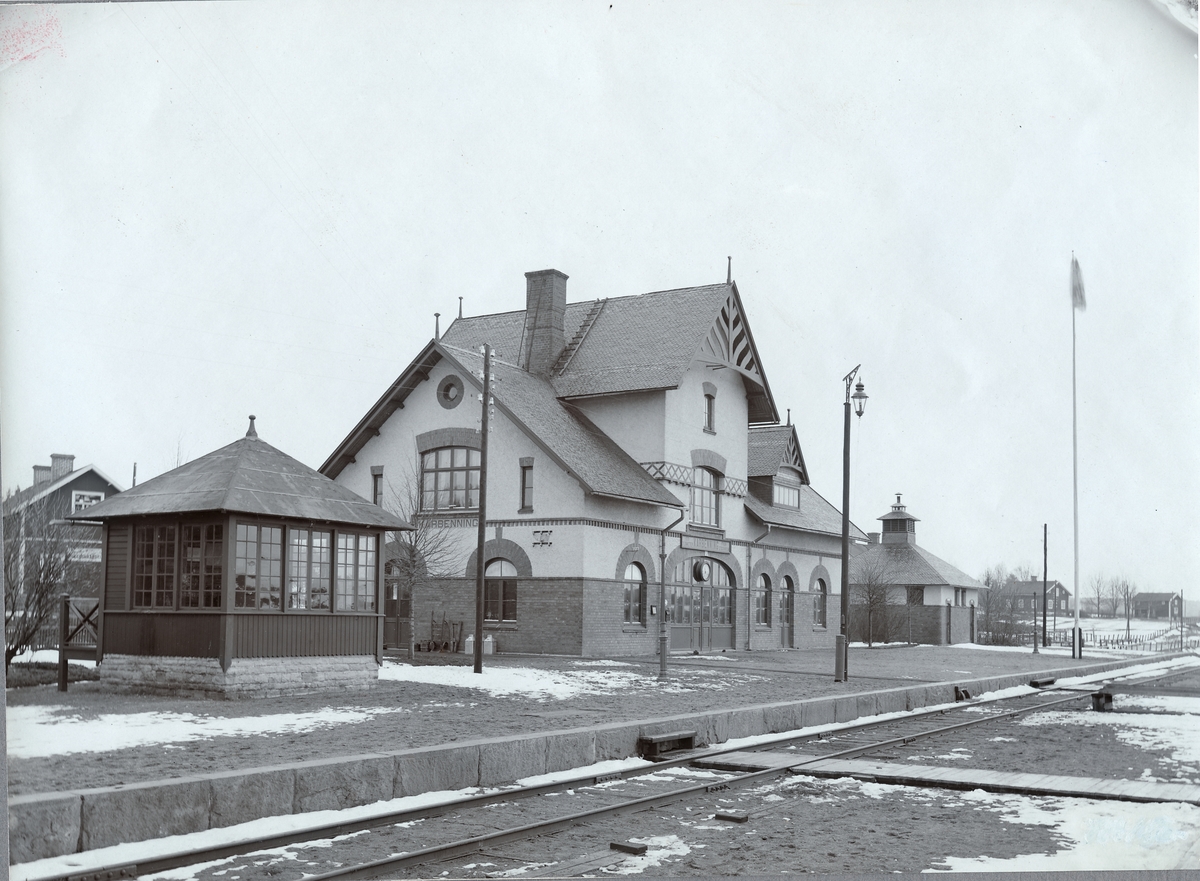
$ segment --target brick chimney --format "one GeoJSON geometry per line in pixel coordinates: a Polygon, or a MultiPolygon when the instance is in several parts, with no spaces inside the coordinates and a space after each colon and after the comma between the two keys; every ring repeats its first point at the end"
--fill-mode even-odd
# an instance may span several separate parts
{"type": "Polygon", "coordinates": [[[557,270],[548,269],[524,274],[527,280],[527,298],[520,359],[520,366],[531,373],[547,376],[566,344],[564,326],[567,275],[557,270]]]}
{"type": "Polygon", "coordinates": [[[51,480],[56,480],[71,473],[73,469],[74,456],[62,454],[51,454],[51,480]]]}
{"type": "Polygon", "coordinates": [[[868,535],[868,545],[875,545],[880,543],[880,532],[869,532],[868,535]]]}
{"type": "Polygon", "coordinates": [[[33,465],[34,478],[33,481],[34,486],[51,482],[51,467],[46,465],[33,465]]]}

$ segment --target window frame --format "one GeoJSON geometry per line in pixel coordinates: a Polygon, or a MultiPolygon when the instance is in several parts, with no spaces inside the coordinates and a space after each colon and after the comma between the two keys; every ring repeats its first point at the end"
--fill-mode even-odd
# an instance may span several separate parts
{"type": "Polygon", "coordinates": [[[285,611],[289,613],[314,612],[325,613],[330,611],[333,599],[334,549],[334,530],[307,526],[289,526],[287,532],[285,568],[286,594],[287,602],[285,611]],[[315,559],[316,539],[318,535],[327,538],[323,548],[324,560],[315,559]],[[323,581],[324,605],[313,605],[314,595],[319,597],[320,591],[314,591],[314,586],[320,588],[323,581]],[[295,552],[300,546],[296,539],[303,535],[304,558],[302,563],[295,552]],[[296,598],[303,596],[303,605],[297,604],[296,598]],[[298,571],[297,564],[303,565],[303,571],[298,571]],[[324,567],[315,573],[316,567],[324,567]]]}
{"type": "Polygon", "coordinates": [[[130,601],[132,609],[165,610],[174,611],[177,607],[177,590],[179,582],[179,528],[176,522],[164,523],[135,524],[133,543],[134,547],[130,601]],[[165,595],[169,595],[169,602],[159,602],[165,595]],[[142,551],[147,546],[150,551],[148,558],[142,551]],[[148,543],[142,536],[148,532],[150,537],[148,543]],[[148,563],[148,571],[142,571],[142,566],[148,563]],[[139,596],[145,600],[139,603],[139,596]],[[169,539],[165,535],[169,530],[169,539]]]}
{"type": "Polygon", "coordinates": [[[828,606],[829,588],[823,578],[817,578],[813,609],[813,627],[818,628],[828,628],[828,606]]]}
{"type": "Polygon", "coordinates": [[[704,415],[703,430],[706,432],[716,434],[715,419],[715,394],[705,392],[704,397],[704,415]]]}
{"type": "Polygon", "coordinates": [[[519,513],[528,513],[534,510],[533,494],[534,489],[533,482],[533,463],[521,462],[520,467],[519,500],[519,513]]]}
{"type": "Polygon", "coordinates": [[[753,593],[753,622],[756,627],[771,627],[771,605],[773,601],[771,579],[765,572],[758,575],[753,593]]]}
{"type": "Polygon", "coordinates": [[[517,584],[518,570],[511,560],[503,557],[496,557],[486,563],[484,577],[484,624],[498,625],[503,624],[515,624],[517,620],[517,584]],[[500,571],[489,576],[488,570],[500,563],[500,571]]]}
{"type": "Polygon", "coordinates": [[[481,473],[481,450],[459,445],[447,445],[420,452],[420,483],[419,510],[423,512],[457,512],[478,511],[481,473]],[[455,491],[463,492],[464,505],[453,505],[455,491]],[[464,474],[461,490],[455,488],[454,474],[464,474]],[[455,451],[462,451],[465,462],[460,465],[454,464],[455,451]],[[448,475],[448,485],[442,490],[439,477],[443,474],[448,475]],[[449,462],[444,466],[440,464],[441,453],[446,453],[449,462]],[[438,502],[442,493],[448,494],[445,506],[438,502]],[[474,475],[474,487],[472,487],[472,475],[474,475]],[[433,478],[431,487],[429,478],[433,478]]]}
{"type": "Polygon", "coordinates": [[[646,616],[647,575],[644,568],[640,563],[633,561],[626,566],[623,583],[624,594],[623,607],[623,623],[629,625],[646,625],[646,616]],[[636,571],[637,575],[633,578],[630,577],[631,571],[636,571]]]}
{"type": "Polygon", "coordinates": [[[721,525],[721,514],[720,493],[721,475],[713,469],[702,466],[694,466],[690,489],[689,522],[699,526],[719,529],[721,525]],[[711,504],[705,504],[705,499],[711,499],[711,504]],[[706,481],[711,480],[711,485],[706,481]],[[707,519],[711,514],[711,520],[707,519]]]}
{"type": "Polygon", "coordinates": [[[379,535],[348,529],[335,531],[332,546],[331,564],[333,574],[332,613],[376,613],[378,604],[379,571],[379,535]],[[365,539],[370,547],[363,547],[365,539]]]}
{"type": "Polygon", "coordinates": [[[71,495],[71,513],[73,514],[85,510],[95,504],[99,503],[105,499],[105,493],[101,491],[72,490],[71,495]],[[92,499],[85,504],[79,503],[86,498],[92,499]]]}

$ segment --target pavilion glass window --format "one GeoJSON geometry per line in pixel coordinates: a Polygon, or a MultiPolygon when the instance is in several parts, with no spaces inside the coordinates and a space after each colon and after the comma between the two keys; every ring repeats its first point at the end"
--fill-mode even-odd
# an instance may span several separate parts
{"type": "Polygon", "coordinates": [[[720,525],[718,477],[714,471],[700,466],[693,469],[693,481],[691,489],[691,522],[699,525],[716,527],[720,525]]]}
{"type": "Polygon", "coordinates": [[[624,574],[624,622],[628,624],[639,624],[644,623],[644,617],[646,586],[646,575],[641,565],[635,562],[628,565],[624,574]]]}
{"type": "Polygon", "coordinates": [[[337,537],[335,581],[335,602],[337,611],[376,611],[376,537],[372,535],[339,532],[337,537]]]}
{"type": "Polygon", "coordinates": [[[223,579],[223,524],[183,524],[181,542],[179,608],[221,608],[223,579]]]}
{"type": "Polygon", "coordinates": [[[280,609],[282,596],[282,569],[283,527],[243,523],[238,523],[236,527],[234,608],[255,609],[280,609]]]}
{"type": "Polygon", "coordinates": [[[174,594],[176,571],[176,549],[177,533],[175,524],[167,525],[148,525],[136,527],[135,540],[133,594],[133,607],[138,608],[174,608],[174,594]]]}
{"type": "Polygon", "coordinates": [[[293,528],[289,530],[288,555],[288,610],[328,610],[330,606],[330,597],[332,538],[330,531],[293,528]]]}
{"type": "Polygon", "coordinates": [[[485,569],[485,589],[484,620],[494,622],[516,622],[517,610],[517,569],[508,559],[498,558],[488,563],[485,569]]]}
{"type": "Polygon", "coordinates": [[[446,447],[424,453],[422,457],[421,496],[421,511],[468,509],[477,509],[479,505],[480,471],[480,454],[478,450],[462,447],[446,447]]]}

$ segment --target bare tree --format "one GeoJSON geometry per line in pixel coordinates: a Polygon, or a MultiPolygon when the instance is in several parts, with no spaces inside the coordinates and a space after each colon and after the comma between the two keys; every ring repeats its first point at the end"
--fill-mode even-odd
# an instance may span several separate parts
{"type": "Polygon", "coordinates": [[[442,521],[421,515],[421,491],[419,474],[410,468],[398,482],[388,481],[384,500],[386,508],[409,522],[415,529],[395,533],[396,538],[386,546],[385,582],[392,581],[398,588],[401,611],[406,607],[409,628],[408,655],[412,660],[416,638],[414,593],[416,588],[434,578],[452,574],[452,568],[460,556],[454,530],[441,525],[442,521]]]}
{"type": "Polygon", "coordinates": [[[1106,580],[1105,600],[1107,605],[1108,617],[1116,618],[1120,615],[1122,610],[1123,590],[1122,579],[1117,576],[1111,576],[1106,580]]]}
{"type": "Polygon", "coordinates": [[[1038,575],[1028,563],[1022,563],[1012,569],[1010,577],[1011,580],[1028,582],[1036,579],[1038,575]]]}
{"type": "Polygon", "coordinates": [[[866,623],[866,642],[872,646],[877,628],[882,628],[884,642],[890,641],[889,618],[889,606],[894,583],[883,560],[878,557],[871,561],[851,561],[852,600],[865,613],[866,623]]]}
{"type": "Polygon", "coordinates": [[[1126,618],[1126,641],[1131,640],[1131,622],[1133,607],[1133,598],[1137,591],[1136,585],[1126,577],[1122,576],[1114,580],[1118,596],[1126,618]]]}
{"type": "Polygon", "coordinates": [[[54,615],[60,595],[67,592],[77,568],[79,554],[71,526],[54,517],[50,496],[29,503],[4,519],[4,570],[5,666],[6,670],[14,657],[33,645],[40,631],[54,615]]]}
{"type": "Polygon", "coordinates": [[[1099,618],[1102,614],[1104,599],[1107,593],[1107,580],[1103,574],[1096,573],[1092,576],[1088,584],[1091,594],[1091,598],[1095,615],[1099,618]]]}
{"type": "Polygon", "coordinates": [[[980,592],[979,613],[981,624],[979,629],[981,642],[994,645],[1015,645],[1021,642],[1021,617],[1018,613],[1016,591],[1012,585],[1019,580],[1029,580],[1017,577],[1021,572],[1020,568],[1011,573],[1003,563],[987,567],[980,580],[988,589],[980,592]]]}

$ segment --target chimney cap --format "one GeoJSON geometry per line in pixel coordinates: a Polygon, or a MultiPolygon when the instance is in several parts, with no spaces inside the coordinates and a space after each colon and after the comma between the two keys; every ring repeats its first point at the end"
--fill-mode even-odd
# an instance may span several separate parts
{"type": "Polygon", "coordinates": [[[526,271],[525,276],[527,279],[540,276],[553,274],[559,276],[565,280],[569,278],[569,276],[559,270],[551,268],[527,272],[526,271]]]}

